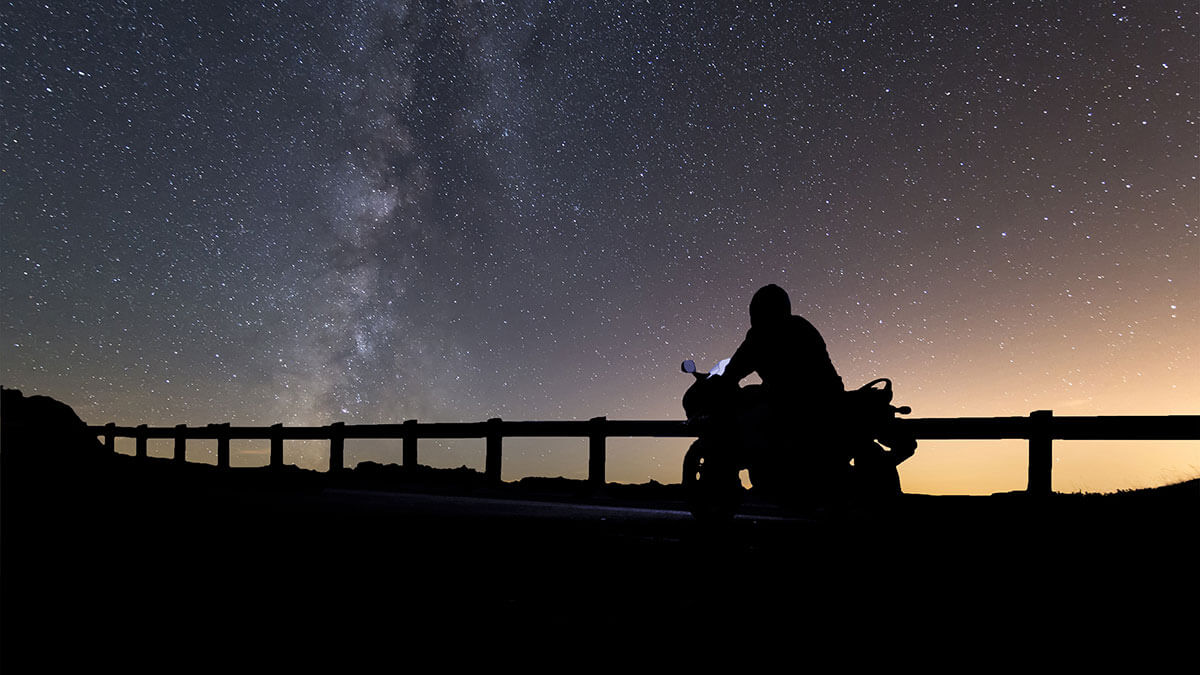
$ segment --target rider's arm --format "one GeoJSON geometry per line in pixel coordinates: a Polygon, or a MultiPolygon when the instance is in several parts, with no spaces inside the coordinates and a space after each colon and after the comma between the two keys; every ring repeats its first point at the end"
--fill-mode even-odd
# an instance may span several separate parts
{"type": "Polygon", "coordinates": [[[750,375],[755,369],[754,351],[750,332],[747,332],[746,338],[733,355],[724,370],[724,377],[735,383],[750,375]]]}

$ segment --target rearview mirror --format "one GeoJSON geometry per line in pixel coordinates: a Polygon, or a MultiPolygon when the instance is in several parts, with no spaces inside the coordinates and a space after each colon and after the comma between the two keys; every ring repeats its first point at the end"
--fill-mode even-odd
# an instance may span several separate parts
{"type": "Polygon", "coordinates": [[[693,360],[689,359],[682,362],[681,366],[681,370],[686,373],[694,374],[696,370],[695,362],[693,360]]]}

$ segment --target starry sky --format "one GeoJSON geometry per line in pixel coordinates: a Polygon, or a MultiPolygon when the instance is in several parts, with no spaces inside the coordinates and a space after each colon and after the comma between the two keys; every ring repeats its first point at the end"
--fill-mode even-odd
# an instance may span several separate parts
{"type": "MultiPolygon", "coordinates": [[[[0,332],[0,383],[67,401],[90,424],[307,424],[504,419],[680,419],[684,357],[707,366],[731,354],[748,328],[748,298],[761,284],[779,283],[823,336],[848,387],[887,375],[916,417],[1021,415],[1047,408],[1061,415],[1200,413],[1200,265],[1197,104],[1200,90],[1200,16],[1195,2],[678,3],[656,2],[219,2],[17,2],[0,10],[0,332]]],[[[1108,490],[1200,476],[1200,443],[1059,445],[1054,488],[1108,490]]],[[[1024,445],[925,443],[901,474],[909,491],[968,492],[1023,488],[1024,445]]],[[[610,480],[678,482],[680,441],[610,443],[610,480]]],[[[506,440],[505,475],[586,475],[586,443],[575,440],[566,450],[506,440]]],[[[482,444],[423,450],[423,462],[482,465],[482,444]]],[[[396,447],[375,444],[347,456],[397,462],[396,447]]],[[[287,460],[321,467],[322,449],[310,447],[287,460]]]]}

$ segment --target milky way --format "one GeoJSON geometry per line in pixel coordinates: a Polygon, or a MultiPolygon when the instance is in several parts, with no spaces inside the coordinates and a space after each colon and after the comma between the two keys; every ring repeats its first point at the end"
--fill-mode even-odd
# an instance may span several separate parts
{"type": "MultiPolygon", "coordinates": [[[[2,16],[0,113],[3,149],[0,382],[65,400],[92,423],[243,424],[507,419],[680,418],[681,359],[710,364],[731,354],[747,327],[746,305],[755,287],[777,282],[824,335],[836,366],[850,386],[887,374],[919,416],[1197,412],[1200,407],[1200,269],[1197,111],[1200,23],[1195,3],[754,3],[754,8],[656,3],[405,3],[401,2],[181,3],[13,3],[2,16]]],[[[1152,471],[1200,470],[1195,447],[1152,471]]]]}

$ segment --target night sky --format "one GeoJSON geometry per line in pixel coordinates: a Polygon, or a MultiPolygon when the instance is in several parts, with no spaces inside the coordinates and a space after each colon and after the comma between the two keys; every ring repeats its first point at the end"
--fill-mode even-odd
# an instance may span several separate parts
{"type": "MultiPolygon", "coordinates": [[[[915,416],[1157,414],[1200,411],[1200,159],[1200,16],[1196,2],[906,3],[785,2],[688,4],[657,2],[128,2],[9,2],[0,10],[0,234],[0,384],[65,400],[90,424],[307,424],[504,419],[681,419],[679,361],[692,356],[705,368],[733,352],[748,326],[747,304],[756,287],[777,282],[822,334],[848,387],[887,375],[915,416]]],[[[1159,444],[1060,454],[1056,490],[1159,484],[1200,474],[1200,444],[1159,444]]],[[[949,491],[1023,488],[1025,451],[964,449],[925,443],[903,471],[908,490],[949,491]]],[[[677,442],[613,450],[610,479],[679,481],[677,442]]],[[[542,445],[523,453],[509,440],[505,476],[586,474],[584,441],[564,456],[542,445]]],[[[320,467],[319,447],[288,459],[320,467]]],[[[400,460],[367,448],[357,459],[400,460]]]]}

